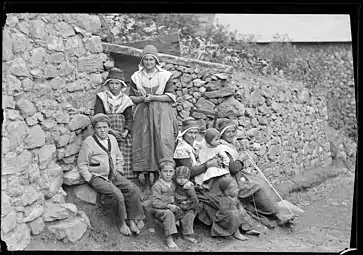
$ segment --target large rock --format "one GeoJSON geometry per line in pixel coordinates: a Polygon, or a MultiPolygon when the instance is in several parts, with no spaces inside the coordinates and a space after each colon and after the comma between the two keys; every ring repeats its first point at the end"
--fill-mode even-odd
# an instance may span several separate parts
{"type": "Polygon", "coordinates": [[[10,69],[12,74],[16,76],[23,77],[27,77],[29,76],[29,72],[26,64],[24,60],[20,57],[19,57],[12,61],[11,67],[10,69]]]}
{"type": "Polygon", "coordinates": [[[93,36],[87,40],[85,45],[86,49],[90,51],[92,53],[99,53],[103,51],[103,48],[101,42],[101,38],[98,36],[93,36]]]}
{"type": "Polygon", "coordinates": [[[96,54],[85,57],[82,57],[78,58],[78,71],[81,72],[89,72],[87,73],[94,72],[99,72],[103,71],[103,59],[99,54],[96,54]]]}
{"type": "Polygon", "coordinates": [[[50,37],[49,35],[47,42],[47,46],[48,50],[54,51],[58,51],[63,52],[65,49],[62,38],[51,35],[50,37]]]}
{"type": "Polygon", "coordinates": [[[3,191],[1,193],[1,217],[5,216],[6,215],[10,212],[14,210],[14,209],[11,204],[9,196],[3,191]]]}
{"type": "Polygon", "coordinates": [[[39,198],[39,194],[35,188],[31,185],[27,185],[29,186],[26,186],[22,195],[22,201],[24,206],[26,205],[30,205],[35,202],[39,198]]]}
{"type": "Polygon", "coordinates": [[[37,47],[39,48],[35,48],[32,50],[31,65],[33,67],[38,67],[44,61],[46,54],[47,54],[45,49],[42,47],[37,47]]]}
{"type": "Polygon", "coordinates": [[[70,135],[68,134],[67,134],[60,136],[59,139],[56,140],[55,143],[57,147],[62,147],[68,144],[68,143],[70,139],[70,135]]]}
{"type": "Polygon", "coordinates": [[[37,39],[45,39],[47,35],[45,29],[45,23],[41,20],[33,20],[31,21],[30,22],[30,30],[32,37],[36,38],[37,39]]]}
{"type": "Polygon", "coordinates": [[[208,84],[204,85],[206,89],[208,92],[217,90],[221,88],[222,86],[220,81],[210,81],[208,84]]]}
{"type": "Polygon", "coordinates": [[[74,188],[74,192],[77,198],[81,199],[83,201],[87,202],[91,204],[96,204],[97,196],[97,192],[87,184],[83,184],[85,185],[79,185],[74,188]]]}
{"type": "Polygon", "coordinates": [[[6,215],[6,216],[1,218],[1,228],[2,232],[7,233],[14,229],[16,227],[17,223],[17,212],[15,211],[11,211],[11,212],[6,215]]]}
{"type": "Polygon", "coordinates": [[[36,113],[36,109],[34,105],[30,100],[22,98],[22,99],[17,102],[16,105],[16,106],[19,110],[24,118],[29,117],[35,114],[36,113]]]}
{"type": "Polygon", "coordinates": [[[48,165],[51,162],[55,160],[56,154],[56,148],[54,144],[47,144],[49,145],[45,145],[41,148],[40,149],[38,153],[39,165],[40,169],[45,169],[48,165]]]}
{"type": "Polygon", "coordinates": [[[101,22],[98,16],[97,15],[79,14],[64,14],[64,20],[68,23],[74,24],[89,32],[93,34],[97,34],[97,33],[101,27],[101,22]]]}
{"type": "Polygon", "coordinates": [[[12,34],[13,48],[13,52],[16,53],[22,53],[27,48],[28,44],[28,40],[24,34],[18,33],[14,33],[16,34],[12,34]]]}
{"type": "Polygon", "coordinates": [[[75,141],[66,146],[66,152],[64,156],[67,157],[74,155],[78,153],[82,145],[83,140],[82,135],[78,135],[75,141]]]}
{"type": "Polygon", "coordinates": [[[54,66],[50,65],[49,66],[48,65],[44,71],[44,74],[46,79],[58,77],[59,76],[59,72],[54,66]]]}
{"type": "Polygon", "coordinates": [[[196,106],[198,109],[205,110],[210,112],[214,112],[215,104],[214,104],[211,102],[201,97],[202,98],[199,98],[198,102],[197,100],[196,106]]]}
{"type": "Polygon", "coordinates": [[[34,83],[31,79],[27,78],[25,80],[24,78],[21,82],[21,85],[24,91],[25,92],[32,91],[34,84],[34,83]]]}
{"type": "Polygon", "coordinates": [[[66,56],[68,53],[68,56],[74,56],[79,57],[85,54],[86,51],[85,50],[83,45],[82,40],[78,34],[67,39],[66,43],[65,44],[65,48],[66,56]]]}
{"type": "Polygon", "coordinates": [[[31,162],[32,158],[32,153],[26,150],[23,151],[23,152],[18,155],[17,153],[13,152],[8,153],[4,158],[4,160],[2,168],[2,175],[7,175],[20,173],[26,171],[29,166],[31,162]]]}
{"type": "Polygon", "coordinates": [[[37,235],[44,231],[45,225],[44,221],[42,217],[40,217],[31,222],[30,223],[29,225],[31,232],[32,235],[37,235]]]}
{"type": "Polygon", "coordinates": [[[6,76],[4,84],[3,84],[6,90],[6,94],[9,95],[13,95],[17,92],[20,92],[21,90],[21,81],[14,76],[10,74],[8,75],[6,75],[6,76]]]}
{"type": "Polygon", "coordinates": [[[31,149],[43,146],[45,143],[45,134],[44,132],[39,125],[35,125],[29,129],[28,136],[24,141],[27,149],[31,149]]]}
{"type": "Polygon", "coordinates": [[[65,38],[76,35],[75,34],[75,32],[73,28],[68,24],[64,22],[60,22],[56,24],[55,23],[54,27],[57,32],[64,38],[65,38]]]}
{"type": "Polygon", "coordinates": [[[8,136],[10,143],[10,150],[13,150],[23,143],[24,139],[28,133],[30,136],[30,130],[24,121],[14,121],[16,122],[11,122],[6,128],[6,129],[8,132],[8,136]]]}
{"type": "Polygon", "coordinates": [[[41,176],[39,179],[38,185],[41,187],[43,192],[46,199],[49,199],[55,195],[58,191],[62,184],[63,180],[63,172],[62,168],[58,165],[54,163],[50,164],[45,170],[41,171],[41,176]]]}
{"type": "Polygon", "coordinates": [[[79,79],[72,83],[68,84],[67,85],[67,91],[70,92],[81,91],[86,87],[88,86],[89,82],[88,80],[84,79],[79,79]]]}
{"type": "Polygon", "coordinates": [[[11,108],[9,109],[14,109],[16,104],[13,96],[3,95],[2,96],[2,109],[11,108]]]}
{"type": "Polygon", "coordinates": [[[69,203],[62,203],[64,204],[60,204],[60,206],[67,209],[73,213],[75,215],[76,215],[78,210],[77,209],[76,205],[69,203]]]}
{"type": "Polygon", "coordinates": [[[68,213],[67,209],[62,207],[58,204],[49,203],[45,203],[44,206],[43,220],[46,222],[50,222],[52,221],[65,219],[68,217],[68,213]]]}
{"type": "Polygon", "coordinates": [[[8,179],[8,183],[6,193],[11,197],[17,197],[22,195],[24,191],[24,179],[19,176],[15,175],[11,175],[8,179]]]}
{"type": "Polygon", "coordinates": [[[82,114],[73,115],[68,127],[72,131],[79,129],[83,129],[87,127],[91,124],[90,118],[87,116],[82,114]]]}
{"type": "Polygon", "coordinates": [[[232,96],[225,100],[220,104],[219,104],[217,108],[219,117],[223,117],[236,118],[240,116],[243,116],[245,112],[245,108],[243,104],[242,104],[238,101],[232,96]]]}
{"type": "Polygon", "coordinates": [[[62,62],[64,63],[60,64],[59,69],[60,76],[66,76],[74,72],[75,68],[75,66],[68,62],[62,62]]]}
{"type": "Polygon", "coordinates": [[[20,31],[25,34],[28,35],[29,35],[30,31],[30,27],[29,23],[25,22],[20,22],[19,21],[18,26],[19,31],[20,31]]]}
{"type": "Polygon", "coordinates": [[[44,212],[44,207],[42,205],[38,204],[33,208],[32,209],[30,213],[24,218],[23,218],[22,222],[25,223],[31,222],[42,216],[44,212]]]}
{"type": "Polygon", "coordinates": [[[9,29],[7,28],[3,28],[3,51],[2,49],[3,55],[3,61],[8,61],[12,59],[13,55],[13,45],[12,40],[9,29]]]}
{"type": "Polygon", "coordinates": [[[86,183],[84,179],[80,174],[78,170],[76,169],[77,168],[73,169],[64,173],[63,180],[63,184],[70,186],[81,184],[82,184],[86,183]]]}
{"type": "Polygon", "coordinates": [[[17,225],[14,230],[6,234],[2,235],[2,241],[4,241],[7,245],[9,251],[16,250],[23,250],[29,245],[30,241],[30,233],[29,229],[25,223],[21,223],[23,224],[17,224],[17,225]]]}
{"type": "Polygon", "coordinates": [[[56,238],[59,240],[61,240],[67,237],[69,241],[74,242],[75,242],[82,238],[83,234],[86,232],[87,228],[87,224],[81,217],[77,217],[75,218],[66,220],[56,224],[47,227],[50,232],[55,234],[56,238]]]}
{"type": "Polygon", "coordinates": [[[59,64],[63,62],[64,62],[65,58],[64,53],[60,52],[56,52],[54,53],[48,57],[48,62],[50,63],[59,64]]]}
{"type": "Polygon", "coordinates": [[[227,87],[217,90],[203,93],[206,98],[216,98],[227,97],[235,94],[236,90],[236,88],[232,87],[227,87]]]}

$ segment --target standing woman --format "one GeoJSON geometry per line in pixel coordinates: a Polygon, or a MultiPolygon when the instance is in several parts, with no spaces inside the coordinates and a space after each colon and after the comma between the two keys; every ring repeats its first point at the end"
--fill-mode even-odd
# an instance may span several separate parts
{"type": "Polygon", "coordinates": [[[130,98],[136,106],[134,112],[133,132],[132,157],[133,171],[137,173],[145,173],[145,190],[146,198],[148,198],[151,188],[150,173],[154,173],[154,183],[157,179],[158,175],[158,162],[163,158],[173,158],[173,155],[178,129],[175,113],[172,108],[172,104],[176,102],[176,97],[171,78],[171,73],[161,68],[157,50],[153,45],[148,45],[144,48],[138,70],[131,77],[131,83],[130,98]]]}
{"type": "Polygon", "coordinates": [[[97,93],[95,106],[94,110],[94,114],[103,113],[107,115],[110,121],[110,134],[116,137],[120,149],[123,155],[124,163],[123,169],[124,171],[124,177],[130,179],[139,177],[132,171],[131,160],[132,142],[132,138],[131,134],[133,118],[132,109],[133,103],[131,99],[124,93],[126,86],[124,79],[123,71],[112,67],[104,84],[106,86],[105,91],[97,93]]]}

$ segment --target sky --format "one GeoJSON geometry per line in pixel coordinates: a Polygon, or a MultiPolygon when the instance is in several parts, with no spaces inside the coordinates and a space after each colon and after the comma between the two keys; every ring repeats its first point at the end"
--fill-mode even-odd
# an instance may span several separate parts
{"type": "Polygon", "coordinates": [[[258,42],[267,42],[272,40],[274,35],[278,33],[282,35],[286,34],[290,37],[292,41],[299,42],[344,42],[351,41],[350,19],[349,15],[331,15],[287,14],[216,14],[216,18],[215,22],[225,25],[229,25],[231,30],[237,30],[238,33],[245,35],[253,35],[258,42]]]}

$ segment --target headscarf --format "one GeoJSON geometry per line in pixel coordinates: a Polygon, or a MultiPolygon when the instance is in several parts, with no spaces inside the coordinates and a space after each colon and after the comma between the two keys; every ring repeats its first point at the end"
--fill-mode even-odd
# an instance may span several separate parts
{"type": "Polygon", "coordinates": [[[140,61],[139,68],[140,70],[140,65],[142,69],[143,68],[143,64],[142,63],[143,59],[146,55],[150,55],[153,56],[156,61],[156,65],[159,66],[160,66],[160,62],[158,54],[158,52],[155,46],[151,45],[146,45],[143,50],[142,55],[142,57],[140,61]]]}
{"type": "Polygon", "coordinates": [[[178,135],[177,140],[182,139],[182,138],[190,129],[197,128],[199,131],[199,127],[195,119],[191,117],[186,117],[182,122],[182,128],[178,135]]]}
{"type": "Polygon", "coordinates": [[[222,119],[224,120],[220,120],[217,124],[217,128],[219,131],[222,138],[223,133],[229,128],[232,127],[236,127],[236,123],[234,121],[227,119],[222,119]]]}
{"type": "Polygon", "coordinates": [[[107,122],[109,127],[110,127],[110,121],[107,115],[106,115],[102,113],[99,113],[95,115],[91,118],[91,122],[93,127],[94,128],[97,123],[100,122],[107,122]]]}

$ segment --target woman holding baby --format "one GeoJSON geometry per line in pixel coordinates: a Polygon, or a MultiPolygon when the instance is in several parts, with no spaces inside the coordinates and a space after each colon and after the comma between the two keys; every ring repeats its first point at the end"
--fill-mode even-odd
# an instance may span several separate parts
{"type": "MultiPolygon", "coordinates": [[[[199,129],[195,119],[189,118],[183,121],[182,129],[179,135],[174,155],[174,159],[177,166],[183,165],[189,167],[191,171],[191,177],[197,177],[204,176],[202,185],[197,184],[196,189],[199,200],[202,206],[198,214],[198,219],[205,224],[209,226],[214,226],[215,217],[220,208],[219,201],[223,200],[224,195],[221,191],[219,185],[222,180],[232,177],[237,184],[238,194],[238,199],[248,211],[276,220],[279,225],[284,225],[292,220],[292,216],[285,215],[280,212],[276,202],[269,194],[268,190],[261,180],[257,177],[244,172],[243,158],[240,157],[236,148],[233,143],[236,133],[236,126],[231,120],[220,120],[217,125],[218,134],[213,130],[214,135],[201,142],[196,141],[199,129]],[[228,166],[229,174],[221,174],[221,169],[225,168],[226,160],[225,155],[227,155],[229,161],[228,166]],[[214,137],[217,137],[221,145],[217,146],[213,150],[214,137]],[[208,173],[206,178],[205,176],[211,167],[218,169],[213,173],[208,173]],[[212,150],[216,151],[214,158],[208,157],[208,154],[213,154],[212,150]]],[[[252,228],[241,229],[245,231],[252,228]]],[[[252,231],[251,234],[257,234],[252,231]]]]}

